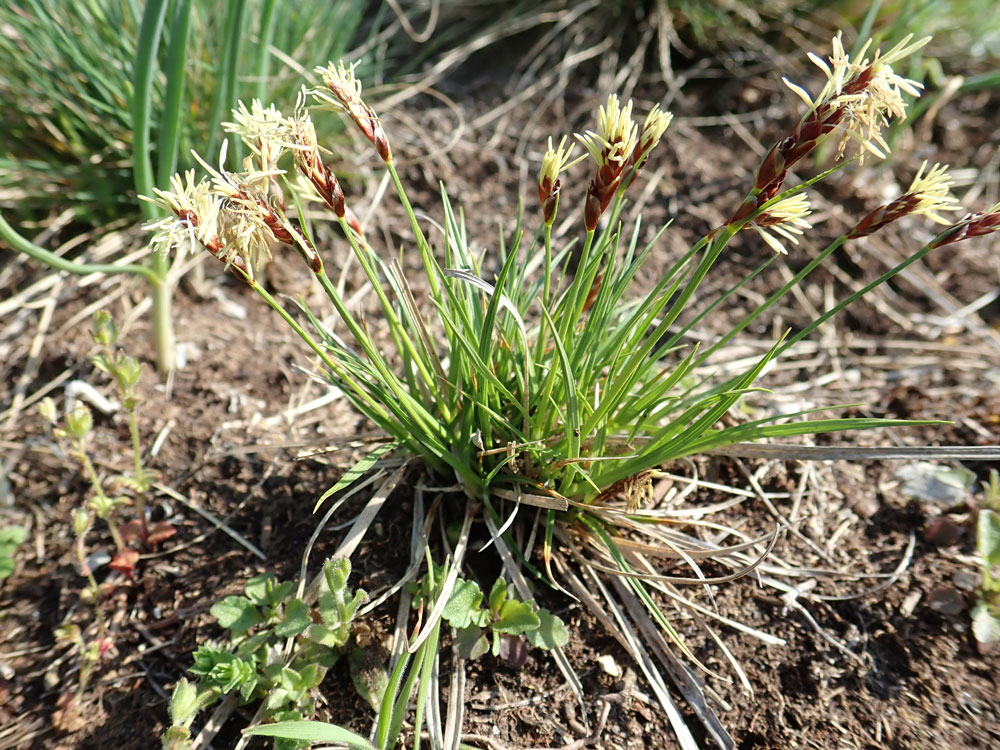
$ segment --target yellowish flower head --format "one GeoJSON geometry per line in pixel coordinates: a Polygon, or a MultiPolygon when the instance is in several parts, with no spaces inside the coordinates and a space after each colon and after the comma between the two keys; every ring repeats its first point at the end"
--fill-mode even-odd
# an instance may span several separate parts
{"type": "Polygon", "coordinates": [[[655,104],[646,118],[639,134],[637,153],[641,154],[640,158],[645,159],[648,155],[658,144],[662,136],[669,126],[673,118],[672,113],[660,110],[659,105],[655,104]]]}
{"type": "Polygon", "coordinates": [[[237,134],[246,145],[260,160],[260,168],[269,170],[279,159],[288,142],[288,122],[282,113],[272,105],[265,108],[259,100],[253,99],[249,111],[242,101],[238,102],[238,108],[232,111],[233,121],[222,123],[224,131],[237,134]]]}
{"type": "Polygon", "coordinates": [[[826,75],[827,81],[818,95],[814,98],[803,88],[784,78],[784,84],[805,102],[811,112],[822,109],[825,116],[838,110],[842,113],[838,126],[841,136],[837,157],[842,157],[848,141],[857,142],[861,158],[867,152],[884,159],[890,149],[881,134],[882,128],[888,125],[890,118],[905,119],[906,107],[903,95],[919,96],[923,87],[920,83],[903,77],[894,72],[892,65],[921,48],[929,41],[930,36],[913,42],[911,34],[884,54],[877,49],[870,61],[866,56],[873,43],[869,39],[853,57],[845,51],[840,32],[832,42],[833,52],[827,61],[810,52],[809,57],[826,75]]]}
{"type": "Polygon", "coordinates": [[[577,134],[576,137],[601,168],[609,163],[619,166],[625,165],[637,143],[638,127],[631,118],[633,104],[631,100],[622,108],[615,93],[608,97],[607,103],[599,108],[598,119],[598,131],[588,131],[584,135],[577,134]]]}
{"type": "Polygon", "coordinates": [[[560,172],[566,168],[576,144],[571,144],[566,148],[567,137],[563,136],[560,141],[558,147],[553,147],[552,137],[548,137],[548,148],[543,158],[538,177],[538,182],[541,200],[544,201],[549,195],[552,188],[558,180],[560,172]],[[544,185],[544,196],[542,193],[544,185]]]}
{"type": "Polygon", "coordinates": [[[953,186],[953,180],[947,172],[948,166],[936,164],[925,174],[924,170],[928,163],[924,161],[905,195],[917,198],[917,205],[910,213],[924,215],[937,223],[947,225],[953,222],[941,216],[938,212],[947,211],[957,211],[963,208],[950,191],[953,186]]]}
{"type": "Polygon", "coordinates": [[[812,211],[805,192],[781,200],[769,207],[760,215],[748,223],[772,249],[781,254],[788,254],[782,240],[786,240],[798,245],[798,237],[813,225],[805,219],[812,211]]]}
{"type": "Polygon", "coordinates": [[[168,216],[146,223],[143,228],[153,233],[150,243],[153,248],[162,252],[186,248],[189,243],[210,241],[217,233],[217,224],[222,200],[214,193],[209,180],[194,181],[195,170],[191,169],[182,174],[174,174],[170,179],[170,188],[166,190],[153,189],[154,196],[138,196],[142,199],[170,212],[168,216]]]}

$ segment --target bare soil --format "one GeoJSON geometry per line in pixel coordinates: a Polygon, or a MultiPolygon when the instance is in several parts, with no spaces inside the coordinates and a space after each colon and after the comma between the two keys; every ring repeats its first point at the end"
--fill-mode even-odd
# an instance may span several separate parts
{"type": "MultiPolygon", "coordinates": [[[[89,306],[108,307],[122,324],[126,351],[151,363],[143,285],[133,281],[63,279],[47,290],[25,293],[44,274],[36,265],[5,257],[0,300],[24,293],[23,304],[0,321],[0,500],[2,524],[24,524],[30,535],[18,552],[15,572],[0,587],[0,748],[155,748],[167,721],[167,696],[199,643],[221,636],[207,609],[265,569],[285,579],[297,576],[303,544],[315,527],[314,502],[360,454],[357,448],[295,461],[296,455],[363,434],[371,428],[341,401],[291,414],[326,391],[301,373],[310,361],[289,330],[238,282],[207,265],[209,297],[182,285],[174,313],[185,363],[167,383],[148,370],[142,382],[141,427],[151,466],[175,495],[158,492],[152,515],[175,525],[178,534],[141,561],[134,581],[99,567],[114,640],[77,707],[67,703],[79,684],[79,661],[54,632],[68,622],[93,630],[93,605],[83,603],[68,518],[88,492],[73,463],[57,451],[34,406],[46,388],[58,400],[67,381],[81,379],[110,394],[108,381],[90,365],[89,306]],[[265,553],[263,561],[192,508],[206,510],[265,553]]],[[[1000,656],[978,651],[967,616],[976,584],[971,497],[944,509],[904,495],[893,462],[810,464],[743,462],[765,492],[789,492],[772,510],[758,497],[721,520],[766,533],[776,522],[774,512],[797,519],[798,536],[786,533],[774,551],[779,558],[844,575],[815,573],[816,587],[786,601],[750,577],[712,590],[720,614],[784,639],[786,646],[771,646],[722,626],[716,630],[745,671],[752,693],[744,688],[699,626],[677,611],[677,627],[714,674],[702,674],[710,701],[740,748],[970,749],[1000,747],[1000,656]],[[915,539],[906,569],[883,590],[858,575],[892,572],[915,539]],[[951,538],[926,538],[929,521],[943,516],[953,521],[951,538]]],[[[862,414],[950,420],[953,424],[856,436],[857,445],[996,445],[1000,440],[1000,307],[955,311],[997,288],[997,245],[984,241],[950,246],[816,333],[816,346],[772,375],[773,403],[762,396],[757,407],[867,402],[862,414]]],[[[585,687],[589,725],[603,730],[589,739],[574,699],[547,654],[535,651],[521,667],[487,656],[468,667],[465,696],[468,743],[477,747],[667,748],[676,746],[669,725],[624,651],[579,604],[544,591],[541,602],[568,622],[572,636],[567,652],[585,687]],[[601,655],[610,655],[622,673],[613,677],[598,664],[601,655]]],[[[438,218],[437,179],[467,208],[470,240],[479,249],[495,248],[497,217],[512,217],[519,189],[533,213],[531,181],[546,137],[582,125],[575,108],[598,100],[581,91],[567,97],[568,126],[551,118],[522,134],[532,103],[478,125],[445,151],[459,114],[468,125],[503,101],[501,90],[482,69],[441,85],[458,110],[426,97],[383,116],[419,208],[438,218]]],[[[720,83],[710,76],[690,81],[665,145],[635,188],[645,238],[674,218],[639,286],[649,286],[675,254],[724,217],[747,186],[760,142],[768,143],[792,122],[775,74],[720,83]]],[[[717,333],[802,264],[850,220],[906,184],[921,159],[971,166],[964,187],[979,207],[996,201],[997,95],[976,94],[954,99],[936,117],[929,146],[903,130],[891,166],[848,171],[824,188],[815,217],[818,230],[755,281],[741,301],[713,316],[703,333],[717,333]]],[[[880,274],[929,233],[916,223],[842,251],[791,300],[740,339],[742,356],[753,354],[777,332],[805,324],[812,311],[880,274]]],[[[369,591],[393,583],[405,569],[413,486],[427,478],[414,467],[355,557],[356,584],[369,591]]],[[[339,663],[323,684],[319,717],[367,734],[372,717],[339,663]]],[[[119,417],[98,417],[96,451],[103,474],[128,469],[127,427],[119,417]]],[[[750,234],[738,239],[710,278],[713,289],[725,289],[771,251],[750,234]]],[[[369,221],[385,252],[406,251],[406,223],[386,198],[369,221]]],[[[719,483],[750,487],[739,461],[706,457],[696,462],[701,476],[719,483]]],[[[307,277],[278,262],[270,278],[274,289],[291,297],[314,294],[307,277]]],[[[238,709],[213,745],[232,748],[254,709],[238,709]]],[[[316,561],[335,550],[344,532],[326,529],[312,555],[316,561]]],[[[377,633],[389,632],[395,612],[392,602],[364,624],[377,633]]],[[[564,196],[581,196],[586,180],[581,167],[567,181],[564,196]]],[[[332,259],[346,259],[347,250],[331,230],[325,242],[332,259]]],[[[91,552],[108,551],[112,541],[99,529],[88,537],[91,552]]],[[[369,208],[361,183],[350,186],[359,216],[369,208]]],[[[486,553],[469,565],[495,575],[497,561],[486,553]]],[[[723,498],[706,489],[686,501],[703,505],[723,498]]],[[[652,85],[640,87],[638,101],[660,96],[652,85]]],[[[126,246],[141,247],[141,234],[126,231],[126,246]]],[[[714,745],[688,716],[704,747],[714,745]]],[[[969,464],[982,478],[989,466],[969,464]]],[[[348,521],[360,505],[342,511],[348,521]]]]}

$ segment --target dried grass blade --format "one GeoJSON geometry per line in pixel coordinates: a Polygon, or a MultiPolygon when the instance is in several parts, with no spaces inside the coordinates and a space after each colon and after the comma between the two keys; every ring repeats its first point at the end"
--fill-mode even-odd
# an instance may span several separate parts
{"type": "Polygon", "coordinates": [[[369,527],[377,514],[383,507],[388,497],[400,482],[408,465],[405,463],[398,468],[382,483],[354,522],[345,538],[334,554],[333,557],[350,557],[363,539],[369,527]]]}
{"type": "Polygon", "coordinates": [[[673,681],[706,729],[720,746],[728,750],[735,748],[735,743],[705,699],[704,693],[698,681],[681,661],[674,656],[660,630],[647,614],[642,604],[631,588],[619,579],[611,579],[611,584],[633,620],[642,632],[645,642],[652,646],[660,661],[673,681]]]}
{"type": "Polygon", "coordinates": [[[784,460],[899,460],[922,459],[957,460],[1000,460],[1000,446],[936,446],[872,448],[845,446],[780,445],[775,444],[735,443],[727,446],[707,449],[703,453],[742,458],[770,458],[784,460]]]}
{"type": "Polygon", "coordinates": [[[609,615],[590,594],[591,590],[565,565],[561,558],[557,558],[557,567],[574,592],[581,598],[615,638],[624,646],[646,677],[661,706],[666,714],[682,750],[698,750],[698,745],[672,697],[670,695],[662,676],[635,631],[628,622],[620,608],[604,585],[599,576],[590,573],[594,587],[602,594],[618,626],[611,624],[609,615]]]}
{"type": "Polygon", "coordinates": [[[468,540],[472,523],[478,511],[478,503],[469,503],[466,508],[465,516],[458,540],[455,544],[453,562],[449,569],[448,574],[437,597],[433,608],[427,618],[421,631],[407,647],[407,651],[411,654],[415,653],[431,634],[438,622],[451,594],[460,571],[468,545],[468,540]]]}

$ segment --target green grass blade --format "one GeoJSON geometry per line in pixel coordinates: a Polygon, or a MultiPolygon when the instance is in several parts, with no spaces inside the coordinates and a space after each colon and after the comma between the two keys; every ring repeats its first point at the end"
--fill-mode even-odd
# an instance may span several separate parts
{"type": "Polygon", "coordinates": [[[243,730],[243,734],[253,736],[260,736],[282,738],[313,743],[335,743],[344,744],[359,750],[375,750],[374,746],[366,739],[340,726],[322,722],[321,721],[287,721],[257,726],[243,730]]]}
{"type": "Polygon", "coordinates": [[[177,165],[180,139],[184,127],[182,105],[184,95],[186,71],[188,60],[188,41],[191,22],[192,0],[179,0],[170,29],[170,39],[165,70],[167,82],[160,123],[158,150],[158,165],[155,177],[157,186],[164,190],[168,187],[170,178],[177,170],[177,165]]]}
{"type": "MultiPolygon", "coordinates": [[[[152,97],[152,86],[159,46],[167,8],[167,0],[147,0],[141,24],[133,72],[133,168],[136,193],[149,196],[153,195],[154,180],[152,163],[150,155],[150,132],[152,97]]],[[[157,210],[153,204],[142,202],[142,210],[147,219],[157,216],[157,210]]]]}
{"type": "Polygon", "coordinates": [[[259,36],[259,44],[256,52],[257,66],[255,73],[256,83],[256,97],[266,107],[268,102],[270,52],[275,30],[275,14],[276,0],[264,0],[261,12],[261,16],[259,36]]]}
{"type": "MultiPolygon", "coordinates": [[[[222,118],[233,106],[237,97],[236,82],[238,71],[238,58],[245,6],[245,0],[227,0],[225,22],[223,28],[221,51],[217,51],[218,57],[215,76],[215,94],[208,123],[209,143],[207,152],[212,159],[217,151],[222,118]]],[[[237,164],[242,145],[238,137],[233,135],[230,157],[235,157],[237,164]]]]}

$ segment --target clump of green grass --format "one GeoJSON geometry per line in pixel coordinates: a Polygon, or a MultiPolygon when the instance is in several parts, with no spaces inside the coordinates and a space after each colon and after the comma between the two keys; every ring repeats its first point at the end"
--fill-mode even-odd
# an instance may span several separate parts
{"type": "MultiPolygon", "coordinates": [[[[477,256],[468,246],[462,214],[442,187],[444,218],[442,247],[434,248],[418,220],[396,167],[389,136],[363,95],[353,67],[332,64],[317,70],[323,84],[303,92],[292,116],[257,102],[236,111],[226,130],[238,134],[252,156],[241,172],[227,169],[225,147],[216,167],[199,160],[209,176],[196,181],[193,171],[148,198],[170,214],[151,225],[157,246],[200,245],[257,293],[315,354],[321,374],[387,435],[384,445],[360,465],[354,477],[392,453],[420,457],[430,472],[458,485],[457,515],[464,519],[447,570],[433,580],[421,629],[398,655],[375,732],[377,748],[392,746],[414,685],[419,681],[417,737],[446,607],[457,584],[473,521],[485,522],[521,601],[533,599],[526,572],[558,589],[569,588],[628,643],[669,714],[671,705],[645,648],[665,659],[673,647],[698,663],[653,595],[654,590],[701,616],[719,617],[678,592],[681,585],[707,586],[735,579],[760,565],[777,535],[753,539],[729,528],[733,544],[710,543],[677,527],[677,518],[651,505],[652,483],[664,462],[757,440],[912,424],[904,421],[816,415],[845,407],[830,406],[727,424],[726,413],[766,384],[769,366],[821,324],[937,247],[1000,230],[1000,205],[955,221],[943,215],[958,208],[945,167],[922,165],[907,191],[865,215],[714,342],[703,347],[688,343],[690,331],[810,230],[807,189],[851,162],[887,156],[883,127],[906,114],[906,97],[919,95],[921,86],[892,69],[926,42],[906,39],[884,53],[866,44],[848,55],[838,35],[829,58],[811,57],[827,78],[818,95],[787,82],[806,105],[800,120],[766,154],[744,199],[727,219],[675,260],[650,291],[634,298],[632,287],[659,238],[641,244],[639,226],[621,221],[628,193],[669,126],[671,115],[654,106],[643,118],[633,118],[633,105],[611,95],[599,110],[596,129],[575,136],[593,169],[589,185],[562,184],[574,147],[550,142],[537,179],[539,215],[535,222],[518,215],[504,224],[494,249],[477,256]],[[907,217],[920,215],[942,224],[942,231],[898,265],[825,311],[797,332],[783,334],[745,371],[721,381],[703,375],[700,366],[807,277],[841,246],[907,217]],[[382,258],[369,244],[316,138],[309,103],[345,112],[382,160],[411,226],[412,246],[407,251],[422,270],[418,284],[397,260],[382,258]],[[383,343],[345,301],[301,215],[306,201],[325,205],[339,225],[379,304],[391,345],[383,343]],[[336,327],[303,303],[291,311],[262,287],[256,269],[275,244],[293,249],[311,270],[340,321],[336,327]],[[755,231],[777,252],[733,286],[717,294],[706,292],[704,282],[736,234],[755,231]],[[786,185],[788,172],[829,138],[839,158],[850,145],[857,154],[800,185],[786,185]],[[579,219],[577,239],[558,241],[552,227],[568,207],[579,219]],[[706,557],[733,572],[712,578],[701,570],[706,557]],[[691,575],[672,575],[661,560],[683,560],[691,575]],[[523,527],[523,546],[509,532],[515,523],[523,527]]],[[[574,680],[564,656],[554,647],[556,662],[574,680]]],[[[690,737],[677,715],[678,735],[690,737]]]]}

